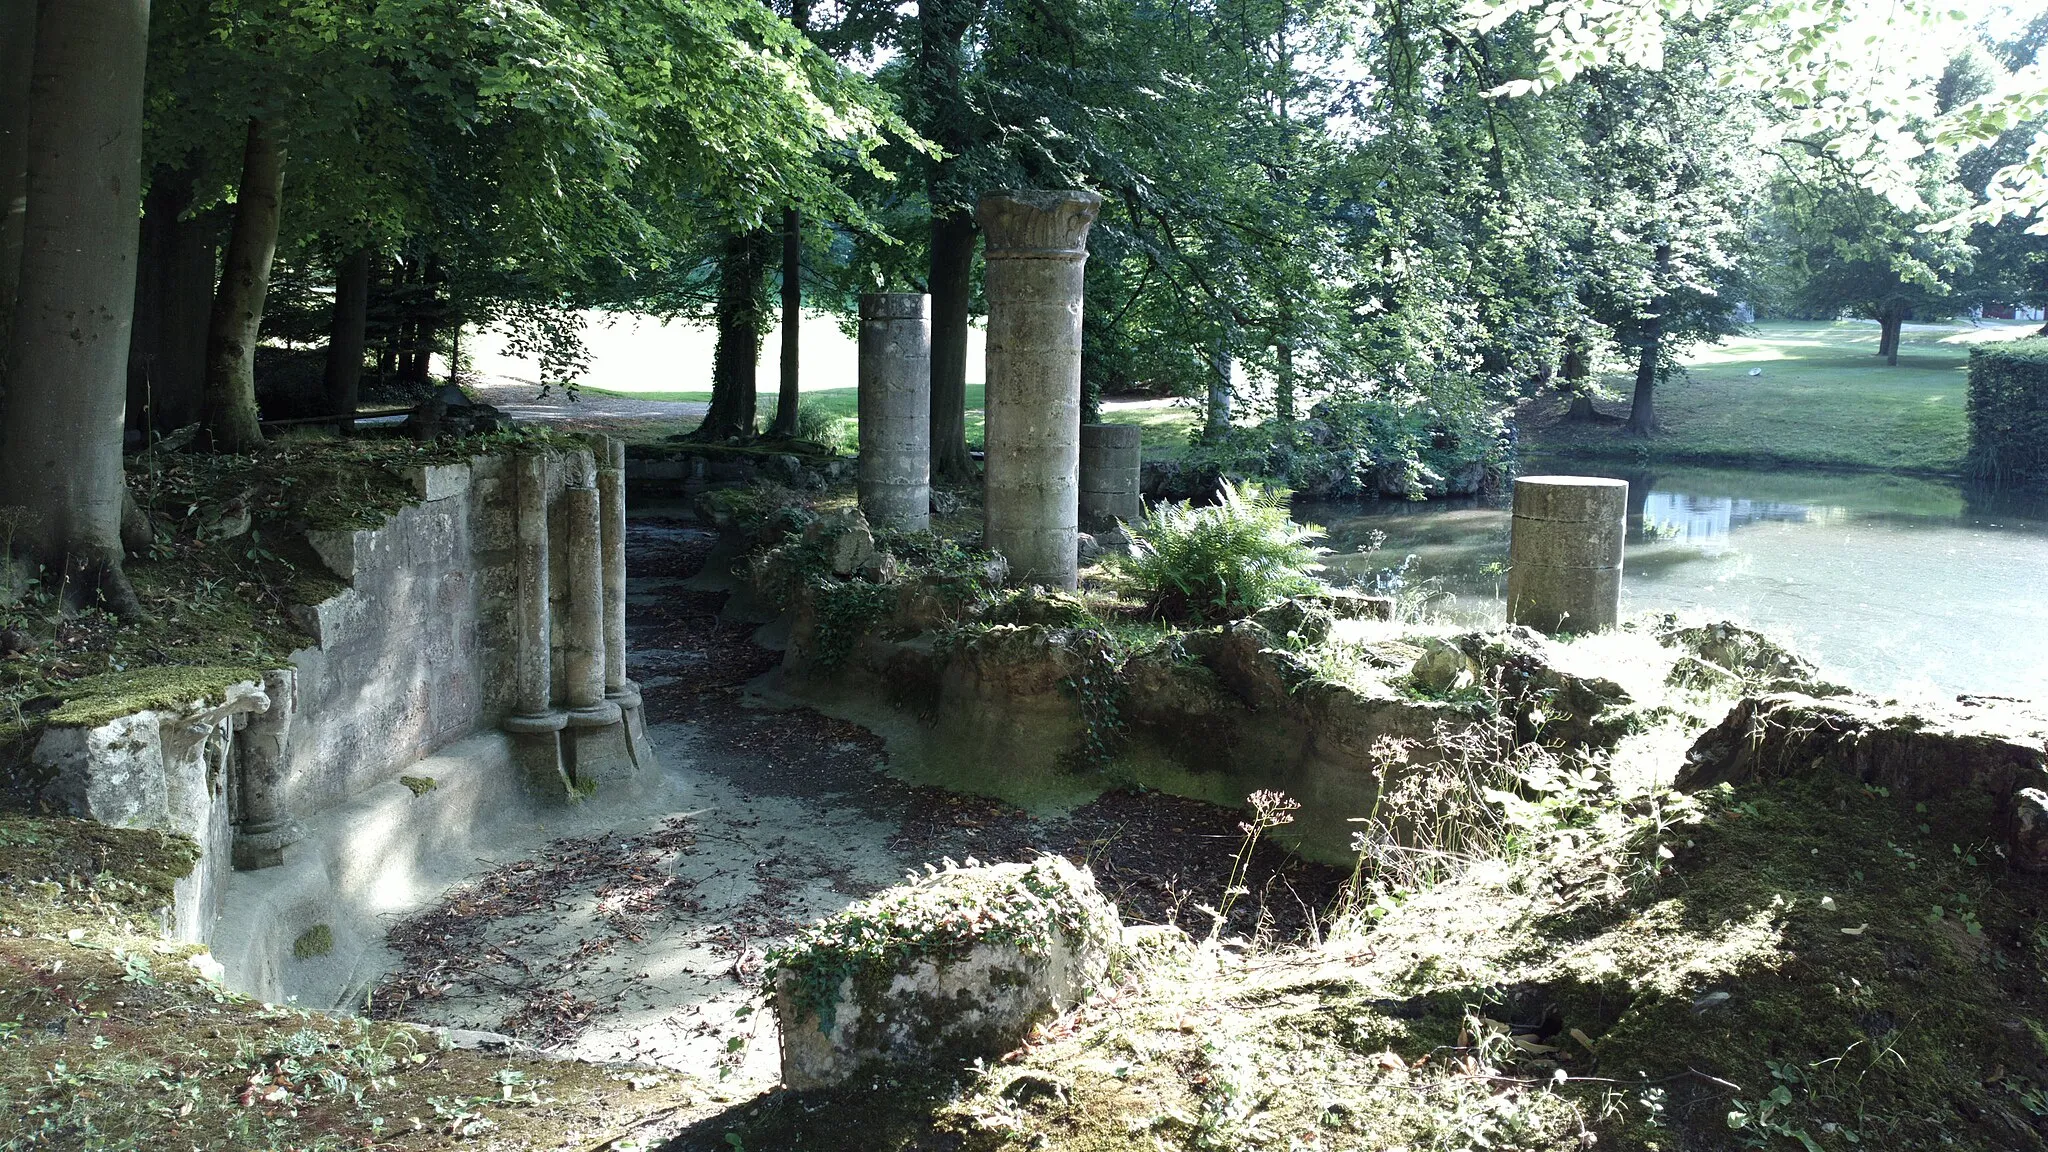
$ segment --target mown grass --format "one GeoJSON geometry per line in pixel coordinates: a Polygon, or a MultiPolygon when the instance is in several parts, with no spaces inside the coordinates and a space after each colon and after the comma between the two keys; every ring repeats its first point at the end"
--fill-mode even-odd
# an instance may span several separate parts
{"type": "MultiPolygon", "coordinates": [[[[1149,459],[1175,455],[1185,449],[1188,431],[1197,420],[1192,408],[1180,404],[1136,406],[1111,402],[1104,406],[1104,423],[1136,424],[1145,428],[1145,454],[1149,459]]],[[[857,388],[839,387],[803,391],[801,405],[818,408],[842,423],[841,435],[850,443],[854,441],[857,406],[857,388]]],[[[624,391],[584,388],[586,394],[627,399],[672,402],[709,403],[710,391],[624,391]]],[[[966,437],[970,445],[979,448],[984,438],[985,388],[978,382],[966,385],[966,437]]],[[[778,402],[774,392],[764,392],[756,399],[759,424],[764,428],[773,420],[778,402]]],[[[643,441],[650,439],[644,432],[637,439],[643,441]]],[[[695,420],[683,422],[694,428],[695,420]]]]}
{"type": "MultiPolygon", "coordinates": [[[[1617,423],[1577,424],[1559,421],[1566,401],[1549,396],[1524,411],[1525,446],[1540,453],[1602,460],[1811,467],[1949,475],[1959,473],[1967,447],[1967,353],[1975,341],[2024,335],[2032,327],[1911,326],[1903,337],[1899,365],[1890,367],[1875,355],[1878,333],[1874,325],[1846,321],[1829,323],[1764,322],[1750,334],[1699,351],[1687,360],[1685,374],[1660,389],[1656,401],[1662,431],[1648,440],[1629,436],[1617,423]]],[[[1598,404],[1604,414],[1626,415],[1631,380],[1605,380],[1612,394],[1598,404]]]]}

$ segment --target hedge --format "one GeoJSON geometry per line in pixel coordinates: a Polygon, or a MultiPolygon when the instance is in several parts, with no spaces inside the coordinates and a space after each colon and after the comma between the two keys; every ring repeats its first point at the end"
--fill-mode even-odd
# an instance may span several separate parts
{"type": "Polygon", "coordinates": [[[1971,430],[1967,467],[1972,478],[1996,484],[2021,484],[2048,480],[2048,338],[2034,338],[1973,348],[1969,361],[1968,413],[1971,430]]]}

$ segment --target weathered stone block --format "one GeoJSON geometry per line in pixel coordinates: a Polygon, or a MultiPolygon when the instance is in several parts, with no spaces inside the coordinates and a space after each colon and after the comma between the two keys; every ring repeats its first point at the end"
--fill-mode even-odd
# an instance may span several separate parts
{"type": "Polygon", "coordinates": [[[838,1085],[874,1063],[921,1064],[995,1057],[1018,1046],[1035,1024],[1077,1004],[1105,974],[1122,929],[1116,910],[1098,891],[1090,872],[1048,855],[1034,862],[946,869],[884,892],[806,930],[794,945],[776,955],[772,980],[781,1035],[783,1080],[789,1088],[805,1090],[838,1085]]]}
{"type": "Polygon", "coordinates": [[[417,466],[408,470],[407,478],[422,499],[430,502],[461,495],[468,491],[471,480],[471,469],[468,461],[453,464],[417,466]]]}

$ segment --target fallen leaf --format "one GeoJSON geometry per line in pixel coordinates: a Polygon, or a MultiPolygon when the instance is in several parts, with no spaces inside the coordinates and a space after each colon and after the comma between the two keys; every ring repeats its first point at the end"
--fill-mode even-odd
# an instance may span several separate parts
{"type": "Polygon", "coordinates": [[[1863,934],[1869,925],[1865,923],[1855,928],[1845,928],[1839,929],[1843,935],[1858,936],[1863,934]]]}
{"type": "Polygon", "coordinates": [[[1586,1034],[1581,1030],[1577,1028],[1573,1028],[1569,1030],[1569,1035],[1589,1051],[1594,1050],[1594,1044],[1586,1034]]]}

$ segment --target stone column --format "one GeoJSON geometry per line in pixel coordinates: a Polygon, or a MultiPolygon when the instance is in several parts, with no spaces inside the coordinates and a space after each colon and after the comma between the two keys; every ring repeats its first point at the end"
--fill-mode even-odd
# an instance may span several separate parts
{"type": "Polygon", "coordinates": [[[1082,529],[1092,532],[1107,531],[1119,522],[1135,522],[1140,513],[1141,430],[1137,425],[1086,424],[1080,430],[1079,517],[1082,529]]]}
{"type": "Polygon", "coordinates": [[[260,713],[248,714],[236,742],[240,818],[232,843],[232,866],[239,870],[255,870],[282,865],[286,848],[304,838],[303,828],[287,813],[279,794],[288,757],[289,738],[297,707],[295,669],[275,669],[264,674],[263,685],[269,707],[260,713]]]}
{"type": "Polygon", "coordinates": [[[592,449],[598,453],[598,491],[600,508],[603,580],[605,698],[620,708],[628,758],[635,768],[651,765],[651,750],[646,741],[640,689],[626,675],[626,650],[625,444],[617,437],[595,437],[592,449]]]}
{"type": "Polygon", "coordinates": [[[1626,481],[1578,476],[1537,476],[1516,479],[1514,490],[1507,614],[1510,623],[1528,625],[1544,632],[1593,632],[1612,628],[1618,622],[1628,493],[1626,481]]]}
{"type": "Polygon", "coordinates": [[[607,726],[620,720],[620,705],[605,699],[606,659],[604,604],[605,586],[602,540],[602,519],[593,458],[579,453],[570,458],[572,477],[563,494],[566,535],[569,606],[565,622],[565,696],[570,724],[578,728],[607,726]]]}
{"type": "Polygon", "coordinates": [[[1017,191],[994,193],[981,199],[977,216],[986,234],[988,318],[986,377],[985,537],[988,545],[1009,559],[1013,582],[1075,587],[1077,572],[1080,370],[1083,282],[1087,233],[1099,210],[1100,196],[1082,191],[1017,191]]]}
{"type": "Polygon", "coordinates": [[[500,726],[514,737],[514,753],[534,793],[555,799],[570,794],[559,735],[568,718],[554,703],[549,505],[551,488],[549,456],[538,451],[516,455],[513,464],[515,496],[515,539],[518,641],[514,667],[515,708],[500,726]]]}
{"type": "Polygon", "coordinates": [[[858,381],[858,496],[860,508],[872,524],[904,531],[924,531],[929,527],[930,353],[929,296],[911,293],[873,293],[860,295],[858,381]]]}

